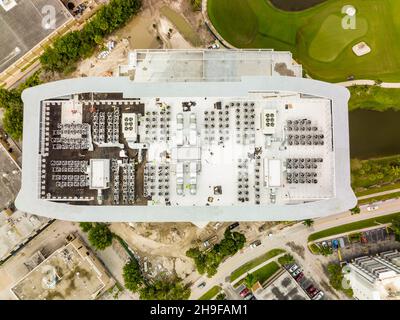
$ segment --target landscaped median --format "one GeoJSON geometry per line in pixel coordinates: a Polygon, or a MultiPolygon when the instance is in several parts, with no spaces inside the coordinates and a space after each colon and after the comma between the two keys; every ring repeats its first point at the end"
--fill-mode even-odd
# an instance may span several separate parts
{"type": "Polygon", "coordinates": [[[392,223],[395,218],[400,219],[400,213],[394,213],[390,214],[372,218],[358,221],[323,230],[312,234],[308,238],[308,242],[315,241],[324,238],[354,231],[376,226],[381,224],[385,224],[392,223]]]}
{"type": "Polygon", "coordinates": [[[400,192],[394,192],[390,193],[378,196],[371,197],[359,200],[358,202],[358,206],[359,206],[376,202],[389,200],[390,199],[395,199],[400,197],[400,192]]]}
{"type": "MultiPolygon", "coordinates": [[[[277,262],[273,261],[251,273],[254,278],[254,282],[258,282],[261,284],[265,283],[269,278],[270,278],[281,268],[277,262]]],[[[236,288],[245,281],[246,278],[244,278],[234,284],[233,287],[236,288]]]]}
{"type": "Polygon", "coordinates": [[[216,286],[213,287],[200,297],[198,300],[210,300],[219,294],[219,293],[222,289],[221,287],[216,285],[216,286]]]}
{"type": "Polygon", "coordinates": [[[248,271],[251,270],[257,266],[270,259],[276,256],[285,252],[283,249],[273,249],[256,258],[244,264],[240,267],[233,271],[230,276],[230,281],[233,282],[248,271]]]}

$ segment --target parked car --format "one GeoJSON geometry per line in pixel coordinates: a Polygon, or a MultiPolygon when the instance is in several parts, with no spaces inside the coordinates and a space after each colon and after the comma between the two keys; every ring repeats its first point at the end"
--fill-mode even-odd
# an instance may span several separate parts
{"type": "Polygon", "coordinates": [[[295,270],[299,268],[300,267],[296,264],[294,264],[289,268],[289,272],[291,273],[295,271],[295,270]]]}
{"type": "Polygon", "coordinates": [[[294,277],[294,278],[297,282],[301,281],[304,277],[304,274],[305,273],[301,272],[299,274],[294,277]]]}
{"type": "Polygon", "coordinates": [[[320,291],[311,299],[315,300],[319,300],[323,298],[322,297],[324,296],[324,293],[321,291],[320,291]]]}
{"type": "Polygon", "coordinates": [[[201,282],[203,283],[200,283],[197,287],[201,289],[202,287],[203,289],[206,285],[206,282],[201,282]]]}
{"type": "Polygon", "coordinates": [[[240,293],[240,296],[245,297],[250,291],[248,288],[244,288],[240,293]]]}
{"type": "Polygon", "coordinates": [[[248,293],[244,298],[244,300],[251,300],[251,299],[254,295],[252,293],[248,293]]]}
{"type": "Polygon", "coordinates": [[[293,277],[295,277],[302,272],[301,268],[299,268],[295,270],[292,274],[293,277]]]}
{"type": "Polygon", "coordinates": [[[260,245],[261,245],[261,241],[259,240],[257,240],[255,241],[250,244],[250,248],[254,248],[260,245]]]}
{"type": "Polygon", "coordinates": [[[314,287],[314,285],[310,285],[312,286],[309,286],[306,290],[308,294],[312,297],[313,296],[317,293],[317,288],[314,287]]]}
{"type": "Polygon", "coordinates": [[[250,300],[257,300],[257,299],[253,294],[252,297],[251,296],[250,300]]]}
{"type": "Polygon", "coordinates": [[[230,225],[229,225],[228,229],[231,230],[239,226],[239,222],[236,222],[234,223],[230,225]]]}

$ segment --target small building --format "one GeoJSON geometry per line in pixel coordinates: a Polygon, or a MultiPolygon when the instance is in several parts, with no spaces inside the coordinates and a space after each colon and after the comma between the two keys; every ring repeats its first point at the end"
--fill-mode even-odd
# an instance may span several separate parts
{"type": "Polygon", "coordinates": [[[51,220],[47,218],[34,215],[30,215],[24,212],[18,210],[13,212],[11,209],[4,209],[0,214],[0,262],[2,262],[9,258],[12,254],[22,247],[49,224],[51,220]]]}
{"type": "Polygon", "coordinates": [[[85,245],[79,237],[74,238],[64,246],[54,252],[26,275],[11,288],[12,292],[18,300],[87,300],[95,299],[100,296],[103,292],[114,285],[115,281],[108,274],[104,267],[97,258],[85,245]]]}

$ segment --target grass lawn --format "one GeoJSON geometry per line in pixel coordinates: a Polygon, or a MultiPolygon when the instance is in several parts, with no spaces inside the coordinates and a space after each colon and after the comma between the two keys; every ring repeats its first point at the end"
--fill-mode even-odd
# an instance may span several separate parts
{"type": "Polygon", "coordinates": [[[370,203],[372,203],[380,201],[384,201],[389,199],[398,198],[400,197],[400,192],[393,192],[395,193],[390,193],[385,195],[377,196],[360,200],[358,202],[358,206],[370,203]]]}
{"type": "Polygon", "coordinates": [[[330,15],[323,23],[316,35],[313,39],[310,44],[308,53],[311,58],[323,62],[333,62],[347,46],[366,34],[368,30],[368,23],[366,19],[359,19],[357,28],[353,30],[346,30],[341,27],[342,20],[341,17],[334,15],[330,15]],[[324,51],[320,49],[324,47],[324,51]]]}
{"type": "Polygon", "coordinates": [[[348,88],[351,93],[351,97],[349,101],[349,110],[364,109],[380,111],[384,111],[390,109],[396,110],[400,110],[400,89],[396,88],[384,88],[377,86],[353,86],[348,88]]]}
{"type": "MultiPolygon", "coordinates": [[[[261,285],[277,272],[280,268],[280,266],[274,261],[272,261],[264,266],[257,270],[252,273],[255,277],[256,280],[260,282],[261,285]]],[[[243,279],[234,284],[234,288],[236,288],[245,281],[243,279]]]]}
{"type": "Polygon", "coordinates": [[[400,19],[397,19],[397,14],[400,10],[400,0],[354,0],[350,3],[357,8],[357,24],[355,30],[345,30],[341,27],[342,7],[349,4],[347,0],[331,0],[309,9],[297,12],[287,12],[276,8],[267,0],[207,0],[209,18],[222,37],[235,46],[241,48],[272,48],[276,50],[287,50],[292,52],[294,56],[303,66],[306,71],[314,78],[335,82],[346,80],[348,76],[352,75],[358,78],[380,79],[386,81],[400,81],[400,19]],[[372,48],[372,52],[362,57],[357,57],[352,51],[352,46],[363,40],[372,48]]]}
{"type": "Polygon", "coordinates": [[[379,224],[384,224],[392,222],[393,219],[400,216],[400,213],[391,214],[374,218],[367,219],[331,228],[317,232],[312,234],[308,237],[308,241],[314,241],[323,238],[340,234],[357,230],[375,226],[379,224]]]}
{"type": "Polygon", "coordinates": [[[187,22],[183,16],[169,7],[167,6],[163,6],[160,10],[161,14],[163,15],[174,24],[174,25],[183,36],[185,39],[189,41],[192,45],[197,46],[201,46],[202,42],[200,38],[191,25],[187,22]]]}
{"type": "Polygon", "coordinates": [[[244,264],[240,267],[232,272],[230,276],[230,281],[232,282],[248,271],[254,268],[260,264],[280,254],[286,252],[282,249],[273,249],[256,258],[244,264]]]}
{"type": "Polygon", "coordinates": [[[222,290],[220,286],[214,286],[198,299],[199,300],[210,300],[214,297],[222,290]]]}
{"type": "Polygon", "coordinates": [[[388,191],[400,188],[400,183],[392,183],[394,184],[390,184],[378,187],[373,188],[369,188],[367,189],[362,191],[356,192],[356,196],[359,197],[386,191],[388,191]]]}

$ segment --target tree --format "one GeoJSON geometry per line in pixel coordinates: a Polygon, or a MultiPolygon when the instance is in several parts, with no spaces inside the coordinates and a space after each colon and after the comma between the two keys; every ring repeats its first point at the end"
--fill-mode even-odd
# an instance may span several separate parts
{"type": "Polygon", "coordinates": [[[400,217],[397,217],[392,220],[392,224],[391,227],[394,233],[395,233],[395,237],[397,241],[400,241],[400,217]]]}
{"type": "Polygon", "coordinates": [[[292,255],[287,253],[287,254],[284,255],[278,258],[278,262],[283,266],[287,265],[291,263],[295,262],[295,261],[292,255]]]}
{"type": "Polygon", "coordinates": [[[344,292],[348,297],[352,297],[353,296],[353,292],[351,288],[350,287],[346,288],[343,287],[343,283],[345,282],[344,277],[341,266],[337,264],[332,263],[327,266],[327,269],[329,277],[329,282],[332,287],[337,290],[344,292]]]}
{"type": "Polygon", "coordinates": [[[87,232],[91,230],[90,229],[93,227],[93,223],[89,222],[80,222],[79,225],[81,229],[83,232],[87,232]]]}
{"type": "Polygon", "coordinates": [[[226,294],[222,292],[220,293],[216,296],[215,300],[226,300],[226,294]]]}
{"type": "Polygon", "coordinates": [[[123,268],[123,276],[125,287],[129,290],[133,292],[137,292],[145,283],[145,281],[143,277],[141,272],[140,267],[136,259],[131,259],[123,268]]]}
{"type": "Polygon", "coordinates": [[[97,223],[89,230],[88,235],[89,242],[97,249],[99,250],[103,250],[112,244],[112,241],[113,235],[106,224],[102,223],[97,223]]]}
{"type": "Polygon", "coordinates": [[[60,37],[54,41],[52,46],[47,48],[40,58],[41,63],[43,68],[48,71],[59,72],[66,72],[74,69],[74,65],[81,59],[87,57],[92,54],[96,47],[101,44],[105,36],[109,35],[118,28],[125,24],[133,15],[137,13],[141,6],[141,0],[111,0],[108,4],[101,7],[93,18],[79,31],[72,31],[60,37]]]}
{"type": "Polygon", "coordinates": [[[140,299],[145,300],[187,300],[191,294],[190,288],[186,287],[181,283],[181,279],[175,279],[175,281],[170,281],[156,280],[153,284],[145,286],[140,290],[140,299]]]}
{"type": "Polygon", "coordinates": [[[224,238],[218,243],[213,246],[210,250],[206,252],[202,252],[199,248],[193,248],[189,249],[186,253],[187,256],[193,259],[196,266],[198,272],[201,274],[207,273],[207,277],[211,277],[217,273],[219,265],[223,259],[234,254],[239,250],[243,248],[246,241],[246,239],[244,235],[238,232],[232,232],[227,228],[224,234],[224,238]]]}
{"type": "Polygon", "coordinates": [[[359,207],[357,206],[359,205],[355,206],[354,208],[350,209],[350,211],[352,215],[355,214],[359,214],[361,211],[359,207]]]}
{"type": "Polygon", "coordinates": [[[303,221],[303,224],[308,227],[310,227],[314,224],[314,220],[310,219],[307,219],[303,221]]]}
{"type": "Polygon", "coordinates": [[[255,278],[254,274],[250,273],[245,277],[244,282],[245,284],[248,289],[251,289],[257,281],[256,276],[255,278]]]}
{"type": "Polygon", "coordinates": [[[40,76],[40,70],[31,76],[27,78],[25,82],[21,84],[18,88],[8,90],[0,88],[0,108],[4,109],[3,125],[4,129],[13,139],[18,140],[22,139],[23,127],[23,102],[21,98],[21,94],[24,89],[34,86],[40,83],[39,74],[40,76]]]}

